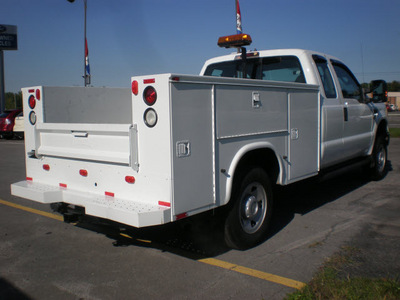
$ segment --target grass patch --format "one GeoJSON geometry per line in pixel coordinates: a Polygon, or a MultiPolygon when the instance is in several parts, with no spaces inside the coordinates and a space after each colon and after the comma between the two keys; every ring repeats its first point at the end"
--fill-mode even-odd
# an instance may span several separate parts
{"type": "Polygon", "coordinates": [[[400,136],[400,128],[389,128],[390,137],[397,138],[399,138],[400,136]]]}
{"type": "Polygon", "coordinates": [[[353,299],[374,300],[378,299],[393,300],[400,299],[400,282],[397,280],[381,278],[377,279],[369,278],[355,278],[339,276],[339,273],[343,266],[353,263],[352,258],[359,250],[353,247],[342,247],[341,253],[333,255],[330,259],[326,261],[324,265],[321,269],[314,277],[309,284],[302,289],[286,296],[286,300],[331,299],[337,300],[342,299],[353,299]]]}

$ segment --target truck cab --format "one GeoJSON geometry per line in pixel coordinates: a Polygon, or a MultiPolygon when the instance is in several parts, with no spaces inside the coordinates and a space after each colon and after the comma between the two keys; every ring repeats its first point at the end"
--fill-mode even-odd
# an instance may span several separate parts
{"type": "Polygon", "coordinates": [[[380,124],[380,130],[387,141],[388,137],[387,130],[386,111],[382,103],[374,103],[365,95],[361,86],[349,68],[337,58],[329,55],[308,50],[296,49],[281,49],[277,50],[255,51],[247,52],[245,66],[243,65],[242,55],[235,53],[207,60],[199,74],[203,76],[211,76],[241,78],[253,79],[318,85],[320,93],[320,103],[321,107],[320,114],[321,136],[320,163],[322,169],[359,157],[370,155],[373,150],[373,140],[380,124]]]}

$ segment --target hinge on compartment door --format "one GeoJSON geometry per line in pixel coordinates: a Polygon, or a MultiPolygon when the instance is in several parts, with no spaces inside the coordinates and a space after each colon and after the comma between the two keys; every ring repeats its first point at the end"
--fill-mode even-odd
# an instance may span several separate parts
{"type": "Polygon", "coordinates": [[[130,127],[129,131],[130,147],[130,164],[131,168],[137,172],[139,171],[139,164],[138,157],[139,159],[138,150],[138,136],[137,125],[135,124],[130,127]]]}

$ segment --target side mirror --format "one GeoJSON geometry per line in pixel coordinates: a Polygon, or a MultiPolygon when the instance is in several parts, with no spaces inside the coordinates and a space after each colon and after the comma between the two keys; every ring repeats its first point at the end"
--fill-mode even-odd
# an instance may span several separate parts
{"type": "Polygon", "coordinates": [[[371,94],[372,92],[372,98],[373,102],[387,102],[388,100],[388,90],[386,81],[382,80],[375,80],[371,82],[370,91],[371,94]]]}

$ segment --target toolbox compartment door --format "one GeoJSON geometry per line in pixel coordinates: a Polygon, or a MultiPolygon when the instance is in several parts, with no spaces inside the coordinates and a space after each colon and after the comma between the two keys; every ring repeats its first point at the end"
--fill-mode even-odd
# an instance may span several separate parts
{"type": "Polygon", "coordinates": [[[209,206],[215,204],[214,155],[213,96],[213,86],[209,84],[183,83],[173,83],[171,87],[172,111],[172,119],[173,159],[174,213],[176,215],[209,206]]]}
{"type": "Polygon", "coordinates": [[[83,160],[96,161],[134,166],[136,164],[137,152],[135,145],[137,146],[136,127],[129,124],[84,124],[58,123],[38,123],[35,128],[36,152],[36,157],[45,156],[83,160]]]}

